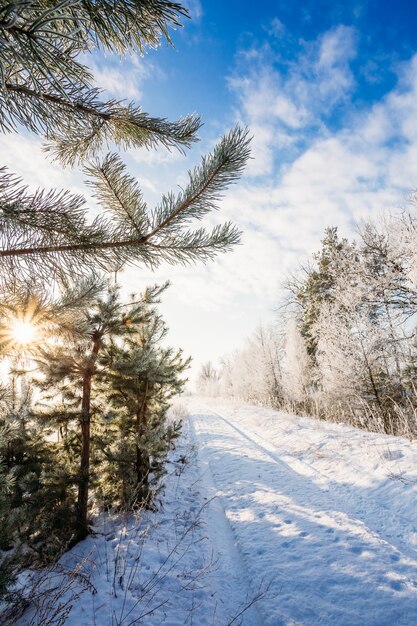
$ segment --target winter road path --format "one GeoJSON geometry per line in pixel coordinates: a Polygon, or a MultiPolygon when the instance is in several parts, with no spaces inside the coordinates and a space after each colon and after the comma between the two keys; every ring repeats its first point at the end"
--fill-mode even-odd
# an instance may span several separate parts
{"type": "MultiPolygon", "coordinates": [[[[270,626],[360,626],[414,626],[417,622],[417,551],[401,537],[400,518],[385,520],[391,514],[372,492],[354,484],[332,482],[331,470],[313,466],[305,459],[298,457],[293,465],[288,462],[288,451],[276,446],[265,431],[261,435],[233,418],[208,410],[193,413],[190,419],[198,452],[202,481],[211,497],[214,493],[218,497],[210,503],[211,512],[207,519],[209,536],[213,536],[219,553],[228,563],[224,571],[231,572],[231,564],[235,565],[234,579],[225,580],[225,593],[257,592],[260,586],[270,583],[267,601],[258,602],[256,610],[246,614],[243,623],[252,626],[264,624],[270,626]]],[[[410,527],[410,520],[403,522],[410,527]]]]}

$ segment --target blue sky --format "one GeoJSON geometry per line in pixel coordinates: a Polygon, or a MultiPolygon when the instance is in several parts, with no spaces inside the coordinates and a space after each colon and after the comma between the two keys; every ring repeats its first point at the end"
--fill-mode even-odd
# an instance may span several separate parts
{"type": "MultiPolygon", "coordinates": [[[[147,112],[172,119],[196,111],[204,120],[200,141],[186,157],[176,153],[132,151],[126,157],[131,172],[137,176],[151,205],[166,191],[186,182],[186,173],[226,130],[238,122],[249,126],[253,135],[253,157],[242,181],[228,192],[218,213],[209,223],[232,219],[243,231],[243,246],[207,265],[188,268],[161,268],[155,276],[143,269],[128,269],[124,279],[127,290],[140,289],[148,283],[170,279],[173,284],[164,301],[163,312],[171,329],[170,341],[195,357],[195,367],[241,346],[258,324],[274,321],[284,278],[318,249],[325,228],[335,224],[345,236],[353,236],[356,222],[406,206],[406,196],[417,187],[417,11],[414,1],[371,0],[367,2],[318,0],[244,2],[235,0],[187,0],[192,18],[172,34],[175,48],[165,44],[137,59],[91,58],[98,83],[114,96],[136,100],[147,112]]],[[[38,138],[0,137],[1,159],[33,185],[68,187],[87,194],[80,172],[63,171],[43,159],[38,138]]]]}
{"type": "MultiPolygon", "coordinates": [[[[353,29],[357,44],[357,53],[351,65],[357,82],[356,96],[358,101],[379,98],[395,81],[394,64],[402,59],[408,59],[415,49],[416,3],[402,0],[395,2],[376,0],[369,2],[336,2],[329,0],[296,3],[287,1],[261,2],[256,4],[257,12],[253,12],[252,3],[230,0],[226,3],[213,0],[209,2],[191,2],[190,7],[193,18],[182,31],[172,34],[176,49],[174,53],[166,46],[149,55],[167,73],[166,88],[175,95],[177,109],[193,107],[199,110],[205,118],[211,117],[214,108],[215,114],[224,115],[224,103],[212,97],[216,91],[230,104],[226,76],[234,72],[241,52],[266,46],[277,65],[286,73],[290,72],[294,59],[325,32],[341,24],[353,29]],[[190,84],[199,87],[190,92],[190,84]]],[[[153,103],[157,98],[151,90],[153,103]]],[[[164,98],[161,92],[161,102],[163,107],[164,98]]]]}

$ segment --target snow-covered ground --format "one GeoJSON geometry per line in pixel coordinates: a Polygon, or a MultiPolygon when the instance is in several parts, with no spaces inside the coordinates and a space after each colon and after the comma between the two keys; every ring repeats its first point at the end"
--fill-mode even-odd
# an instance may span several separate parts
{"type": "Polygon", "coordinates": [[[411,626],[417,623],[417,446],[402,439],[366,433],[343,425],[337,425],[281,414],[270,410],[212,403],[194,403],[191,420],[201,459],[210,483],[214,484],[236,545],[242,556],[245,576],[255,589],[263,581],[270,583],[269,600],[258,604],[259,623],[271,625],[291,624],[353,626],[361,624],[411,626]]]}
{"type": "MultiPolygon", "coordinates": [[[[181,399],[191,413],[185,423],[183,439],[172,455],[160,511],[120,521],[102,518],[97,524],[97,535],[84,541],[62,559],[61,566],[71,568],[84,557],[83,569],[89,576],[88,584],[79,579],[73,591],[81,594],[65,621],[69,626],[160,625],[225,626],[229,624],[281,626],[413,626],[417,624],[417,444],[398,438],[368,433],[345,426],[282,414],[271,410],[199,398],[181,399]]],[[[19,620],[18,625],[56,623],[36,621],[31,611],[19,620]]],[[[53,601],[56,607],[70,596],[69,592],[53,601]]]]}

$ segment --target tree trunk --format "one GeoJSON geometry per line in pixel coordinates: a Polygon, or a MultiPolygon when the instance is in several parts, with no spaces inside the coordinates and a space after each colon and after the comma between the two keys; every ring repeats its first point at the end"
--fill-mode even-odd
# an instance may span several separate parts
{"type": "MultiPolygon", "coordinates": [[[[148,480],[150,468],[149,456],[136,443],[136,489],[139,500],[146,501],[149,494],[149,480],[148,480]]],[[[136,420],[136,435],[138,437],[145,432],[147,424],[148,387],[150,383],[146,382],[142,402],[138,406],[136,420]]]]}
{"type": "Polygon", "coordinates": [[[82,403],[80,420],[81,432],[81,446],[80,469],[76,515],[76,528],[75,543],[84,539],[88,534],[88,501],[90,477],[90,447],[91,435],[90,431],[91,419],[91,391],[92,381],[95,371],[95,365],[101,342],[101,337],[97,336],[94,340],[90,361],[85,369],[83,377],[83,382],[82,403]]]}

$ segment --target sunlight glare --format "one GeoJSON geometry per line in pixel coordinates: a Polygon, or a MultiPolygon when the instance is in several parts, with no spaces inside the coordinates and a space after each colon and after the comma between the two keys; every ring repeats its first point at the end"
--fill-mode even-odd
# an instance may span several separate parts
{"type": "Polygon", "coordinates": [[[23,345],[27,345],[34,341],[37,333],[36,328],[30,323],[26,321],[16,321],[11,330],[11,335],[15,343],[23,345]]]}

